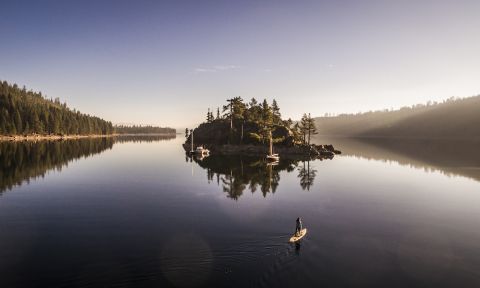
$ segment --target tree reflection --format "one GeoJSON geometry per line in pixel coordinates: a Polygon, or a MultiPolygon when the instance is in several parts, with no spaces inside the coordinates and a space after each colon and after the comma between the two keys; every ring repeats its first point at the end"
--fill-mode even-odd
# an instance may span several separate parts
{"type": "Polygon", "coordinates": [[[13,141],[4,142],[0,142],[0,193],[6,190],[11,190],[15,185],[20,185],[23,181],[45,176],[46,172],[53,169],[60,171],[64,165],[73,160],[99,153],[105,150],[113,148],[114,138],[100,138],[52,141],[45,141],[33,142],[29,141],[17,142],[13,141]]]}
{"type": "Polygon", "coordinates": [[[310,190],[310,187],[313,186],[314,180],[316,176],[317,170],[313,169],[310,168],[310,162],[309,160],[307,161],[301,161],[303,162],[303,166],[299,167],[299,171],[298,178],[300,178],[300,186],[301,186],[303,190],[310,190]],[[307,163],[306,165],[304,164],[307,163]]]}
{"type": "Polygon", "coordinates": [[[61,140],[23,141],[0,141],[0,194],[6,190],[11,190],[14,186],[21,185],[24,181],[28,181],[40,177],[44,177],[49,170],[55,169],[59,171],[71,161],[100,153],[113,147],[114,143],[135,142],[146,142],[170,140],[175,138],[175,135],[136,135],[132,136],[109,137],[103,138],[88,138],[61,140]]]}
{"type": "Polygon", "coordinates": [[[302,160],[303,166],[299,168],[299,176],[302,189],[309,189],[313,184],[317,171],[310,167],[310,160],[300,159],[282,159],[278,162],[270,163],[261,158],[245,156],[233,156],[213,155],[205,158],[189,157],[201,167],[206,169],[207,175],[208,183],[217,183],[228,198],[235,200],[239,199],[248,188],[252,194],[259,190],[265,198],[270,193],[276,192],[280,182],[280,172],[285,171],[289,173],[294,171],[302,160]]]}

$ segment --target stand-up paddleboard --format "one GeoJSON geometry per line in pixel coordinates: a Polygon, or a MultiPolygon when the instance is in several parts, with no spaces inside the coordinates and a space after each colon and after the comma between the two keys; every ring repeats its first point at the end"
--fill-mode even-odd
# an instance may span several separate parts
{"type": "Polygon", "coordinates": [[[305,228],[303,229],[302,229],[298,235],[295,235],[295,234],[290,238],[289,242],[291,242],[292,243],[297,241],[303,238],[307,233],[307,229],[305,228]]]}

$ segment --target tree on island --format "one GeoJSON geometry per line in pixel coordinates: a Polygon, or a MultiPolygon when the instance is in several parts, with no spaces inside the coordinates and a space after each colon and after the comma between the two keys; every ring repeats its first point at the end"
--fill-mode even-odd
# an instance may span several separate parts
{"type": "Polygon", "coordinates": [[[206,116],[207,123],[209,123],[213,122],[214,118],[213,114],[214,113],[210,112],[210,108],[208,108],[207,117],[206,116]]]}
{"type": "Polygon", "coordinates": [[[262,111],[261,117],[262,115],[261,121],[262,143],[266,143],[264,142],[271,137],[271,133],[273,128],[273,119],[274,119],[273,115],[272,110],[269,106],[265,98],[262,104],[262,108],[261,113],[262,111]]]}
{"type": "Polygon", "coordinates": [[[309,112],[308,116],[305,112],[301,119],[299,127],[303,137],[303,143],[309,145],[310,145],[310,143],[311,135],[318,134],[316,126],[314,120],[311,116],[309,112]]]}
{"type": "Polygon", "coordinates": [[[272,111],[272,119],[273,123],[279,125],[282,120],[281,118],[280,109],[278,105],[278,104],[274,98],[273,100],[271,109],[272,111]]]}
{"type": "Polygon", "coordinates": [[[227,100],[228,104],[223,106],[223,112],[225,117],[229,119],[230,119],[230,129],[233,130],[233,124],[234,120],[239,119],[243,119],[243,114],[246,108],[245,104],[243,103],[243,99],[238,96],[227,100]]]}

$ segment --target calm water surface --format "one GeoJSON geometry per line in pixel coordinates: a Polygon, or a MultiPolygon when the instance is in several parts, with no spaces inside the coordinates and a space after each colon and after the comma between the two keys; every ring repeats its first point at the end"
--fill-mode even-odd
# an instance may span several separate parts
{"type": "MultiPolygon", "coordinates": [[[[105,139],[31,143],[0,143],[0,287],[361,287],[480,287],[480,160],[475,147],[471,153],[458,152],[454,158],[448,147],[459,147],[441,143],[437,154],[419,153],[412,143],[401,145],[364,143],[344,140],[333,143],[345,153],[330,160],[304,162],[284,159],[277,166],[269,166],[257,158],[212,156],[201,160],[187,158],[181,146],[182,136],[175,139],[151,138],[105,139]],[[298,246],[287,243],[299,215],[310,232],[298,246]]],[[[438,151],[431,147],[426,151],[438,151]]]]}

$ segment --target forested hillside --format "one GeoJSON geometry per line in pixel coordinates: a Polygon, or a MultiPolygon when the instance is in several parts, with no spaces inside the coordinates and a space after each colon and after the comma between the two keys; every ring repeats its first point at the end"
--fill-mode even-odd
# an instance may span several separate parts
{"type": "Polygon", "coordinates": [[[426,105],[417,105],[410,107],[405,107],[398,110],[390,111],[379,111],[356,114],[347,114],[334,117],[323,117],[315,118],[319,134],[324,135],[355,137],[390,137],[413,138],[450,139],[480,139],[480,96],[458,99],[451,98],[441,103],[430,103],[426,105]]]}
{"type": "Polygon", "coordinates": [[[0,135],[26,135],[30,134],[53,135],[77,135],[100,134],[112,134],[114,131],[112,123],[104,120],[100,118],[81,113],[78,111],[69,109],[65,103],[60,103],[58,98],[54,100],[45,98],[40,92],[27,91],[25,87],[20,88],[15,84],[11,85],[5,81],[0,81],[0,135]]]}

